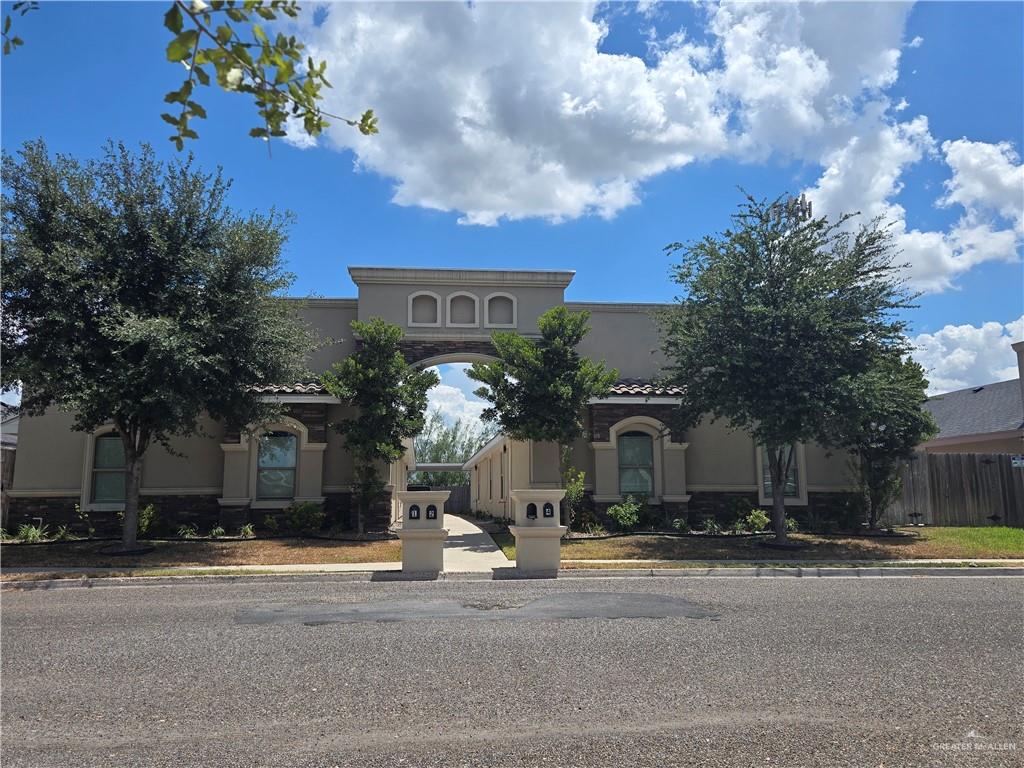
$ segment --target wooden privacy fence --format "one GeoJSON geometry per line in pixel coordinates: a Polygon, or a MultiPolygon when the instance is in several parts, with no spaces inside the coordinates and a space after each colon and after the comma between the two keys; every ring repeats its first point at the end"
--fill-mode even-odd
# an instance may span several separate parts
{"type": "Polygon", "coordinates": [[[927,453],[920,451],[902,469],[902,494],[885,515],[892,523],[900,525],[918,522],[938,526],[972,526],[1001,525],[1024,527],[1024,468],[1014,467],[1009,454],[927,453]]]}
{"type": "MultiPolygon", "coordinates": [[[[445,511],[451,513],[467,513],[471,511],[470,506],[470,485],[464,485],[462,486],[451,486],[447,488],[451,493],[445,504],[445,511]]],[[[443,490],[441,487],[436,490],[443,490]]]]}

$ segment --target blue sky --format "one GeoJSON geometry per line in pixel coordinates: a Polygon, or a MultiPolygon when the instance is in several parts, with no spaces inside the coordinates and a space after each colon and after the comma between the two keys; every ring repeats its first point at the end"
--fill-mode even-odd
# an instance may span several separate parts
{"type": "MultiPolygon", "coordinates": [[[[246,135],[256,116],[247,98],[206,88],[201,97],[210,118],[197,124],[201,138],[189,146],[203,166],[221,165],[234,182],[230,201],[240,209],[288,208],[298,216],[286,253],[300,295],[354,296],[348,264],[568,268],[578,272],[566,295],[573,300],[668,301],[675,295],[662,245],[722,229],[739,200],[738,186],[764,196],[805,191],[821,213],[858,209],[895,220],[913,281],[926,293],[908,320],[937,390],[1008,378],[1013,364],[1008,342],[1024,333],[1024,285],[1020,257],[1024,207],[1019,154],[1024,143],[1024,4],[974,3],[695,6],[685,3],[574,5],[426,4],[324,6],[315,21],[309,5],[300,32],[329,64],[330,108],[352,114],[373,106],[381,119],[381,135],[367,139],[339,125],[312,147],[275,142],[271,149],[246,135]]],[[[168,159],[176,156],[161,118],[163,94],[181,83],[183,69],[165,61],[164,3],[46,3],[15,23],[26,44],[2,61],[2,145],[12,152],[25,140],[43,136],[52,150],[90,157],[109,138],[151,143],[168,159]]]]}

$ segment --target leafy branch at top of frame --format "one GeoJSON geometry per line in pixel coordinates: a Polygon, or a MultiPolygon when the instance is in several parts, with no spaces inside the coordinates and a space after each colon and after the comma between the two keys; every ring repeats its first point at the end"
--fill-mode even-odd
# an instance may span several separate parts
{"type": "Polygon", "coordinates": [[[377,119],[369,109],[358,120],[329,113],[321,108],[322,89],[332,87],[326,77],[326,62],[303,56],[304,44],[295,37],[282,34],[271,35],[261,26],[260,21],[273,22],[281,17],[296,18],[301,8],[295,0],[218,0],[185,2],[176,0],[164,16],[164,25],[174,36],[166,50],[167,60],[184,64],[188,74],[181,87],[166,94],[165,103],[182,105],[178,115],[164,113],[161,117],[177,131],[170,138],[180,152],[186,139],[195,139],[199,136],[191,126],[192,118],[206,119],[206,110],[192,98],[196,85],[209,86],[213,77],[222,89],[253,95],[261,125],[250,129],[250,136],[266,140],[287,135],[285,126],[289,118],[301,121],[303,130],[315,138],[330,124],[326,118],[340,120],[367,135],[378,133],[377,119]],[[240,30],[249,34],[243,39],[240,30]]]}
{"type": "Polygon", "coordinates": [[[16,2],[12,4],[11,13],[7,14],[4,20],[2,29],[3,51],[3,55],[9,55],[17,47],[23,45],[23,40],[19,37],[11,33],[11,29],[13,22],[13,14],[23,16],[31,11],[39,9],[39,2],[16,2]]]}

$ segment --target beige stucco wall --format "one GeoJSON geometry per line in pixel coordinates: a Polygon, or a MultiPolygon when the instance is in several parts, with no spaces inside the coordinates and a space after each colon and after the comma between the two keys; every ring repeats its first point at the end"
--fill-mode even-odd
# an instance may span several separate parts
{"type": "Polygon", "coordinates": [[[743,491],[756,489],[756,473],[753,440],[748,434],[730,429],[725,421],[720,419],[713,422],[709,419],[704,419],[696,426],[687,431],[687,440],[689,447],[686,452],[688,490],[729,491],[743,491]]]}
{"type": "Polygon", "coordinates": [[[652,314],[656,305],[608,305],[567,302],[566,307],[575,311],[584,309],[590,312],[590,331],[578,347],[581,354],[596,360],[604,360],[609,367],[618,369],[620,377],[651,379],[660,372],[664,358],[660,350],[660,342],[657,326],[652,314]]]}
{"type": "MultiPolygon", "coordinates": [[[[53,409],[40,417],[22,417],[13,491],[81,491],[85,471],[84,463],[88,434],[72,430],[73,416],[53,409]]],[[[142,485],[143,492],[201,489],[220,489],[222,483],[223,459],[219,445],[223,431],[217,423],[205,417],[200,426],[207,433],[175,438],[171,442],[173,453],[183,454],[178,457],[158,444],[151,446],[144,457],[142,485]]]]}
{"type": "Polygon", "coordinates": [[[168,452],[163,446],[154,445],[146,453],[143,464],[142,488],[148,491],[205,488],[220,490],[223,478],[223,454],[219,445],[223,436],[223,426],[205,416],[199,424],[205,434],[200,433],[181,438],[175,438],[171,444],[176,456],[168,452]]]}
{"type": "Polygon", "coordinates": [[[330,426],[355,410],[349,407],[338,405],[328,406],[327,415],[328,424],[327,433],[327,446],[324,456],[323,480],[326,492],[343,492],[348,491],[353,479],[353,462],[351,456],[345,448],[343,436],[335,429],[330,426]]]}
{"type": "Polygon", "coordinates": [[[57,490],[78,492],[81,488],[86,437],[84,433],[72,431],[72,415],[50,409],[42,416],[22,416],[19,431],[18,451],[12,491],[57,490]]]}
{"type": "Polygon", "coordinates": [[[476,281],[426,282],[405,281],[390,284],[366,283],[359,285],[358,317],[362,321],[376,316],[402,327],[408,334],[423,338],[435,336],[466,338],[489,338],[492,329],[485,327],[485,299],[492,293],[512,294],[516,298],[517,329],[524,333],[537,333],[537,318],[550,308],[562,304],[564,289],[550,284],[538,286],[487,284],[485,275],[476,281]],[[440,327],[410,326],[408,320],[408,302],[411,295],[420,291],[430,291],[440,298],[440,327]],[[477,325],[473,328],[448,327],[447,298],[452,295],[466,293],[476,297],[478,309],[477,325]]]}
{"type": "Polygon", "coordinates": [[[353,299],[310,299],[299,302],[299,314],[318,333],[320,346],[310,355],[309,366],[314,373],[319,374],[329,369],[333,363],[339,361],[355,351],[354,337],[350,325],[351,321],[357,319],[357,302],[353,299]]]}
{"type": "Polygon", "coordinates": [[[821,490],[842,490],[851,488],[856,484],[851,475],[850,454],[846,451],[834,449],[828,449],[816,444],[806,444],[805,449],[805,458],[807,477],[807,484],[810,491],[821,490]]]}
{"type": "MultiPolygon", "coordinates": [[[[758,482],[754,441],[747,433],[730,429],[725,421],[705,419],[686,433],[689,447],[686,453],[687,482],[689,491],[741,491],[756,490],[758,482]]],[[[849,454],[844,451],[824,448],[815,444],[807,444],[804,449],[806,483],[809,490],[844,490],[852,485],[849,470],[849,454]]]]}

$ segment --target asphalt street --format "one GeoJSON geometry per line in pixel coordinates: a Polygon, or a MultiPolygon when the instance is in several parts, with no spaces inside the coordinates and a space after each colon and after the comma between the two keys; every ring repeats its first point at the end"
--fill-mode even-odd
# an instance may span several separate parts
{"type": "Polygon", "coordinates": [[[1024,580],[1015,578],[783,579],[723,578],[569,579],[527,582],[356,583],[313,577],[5,592],[0,597],[2,739],[0,753],[4,768],[63,766],[617,766],[1021,766],[1024,759],[1024,580]]]}

